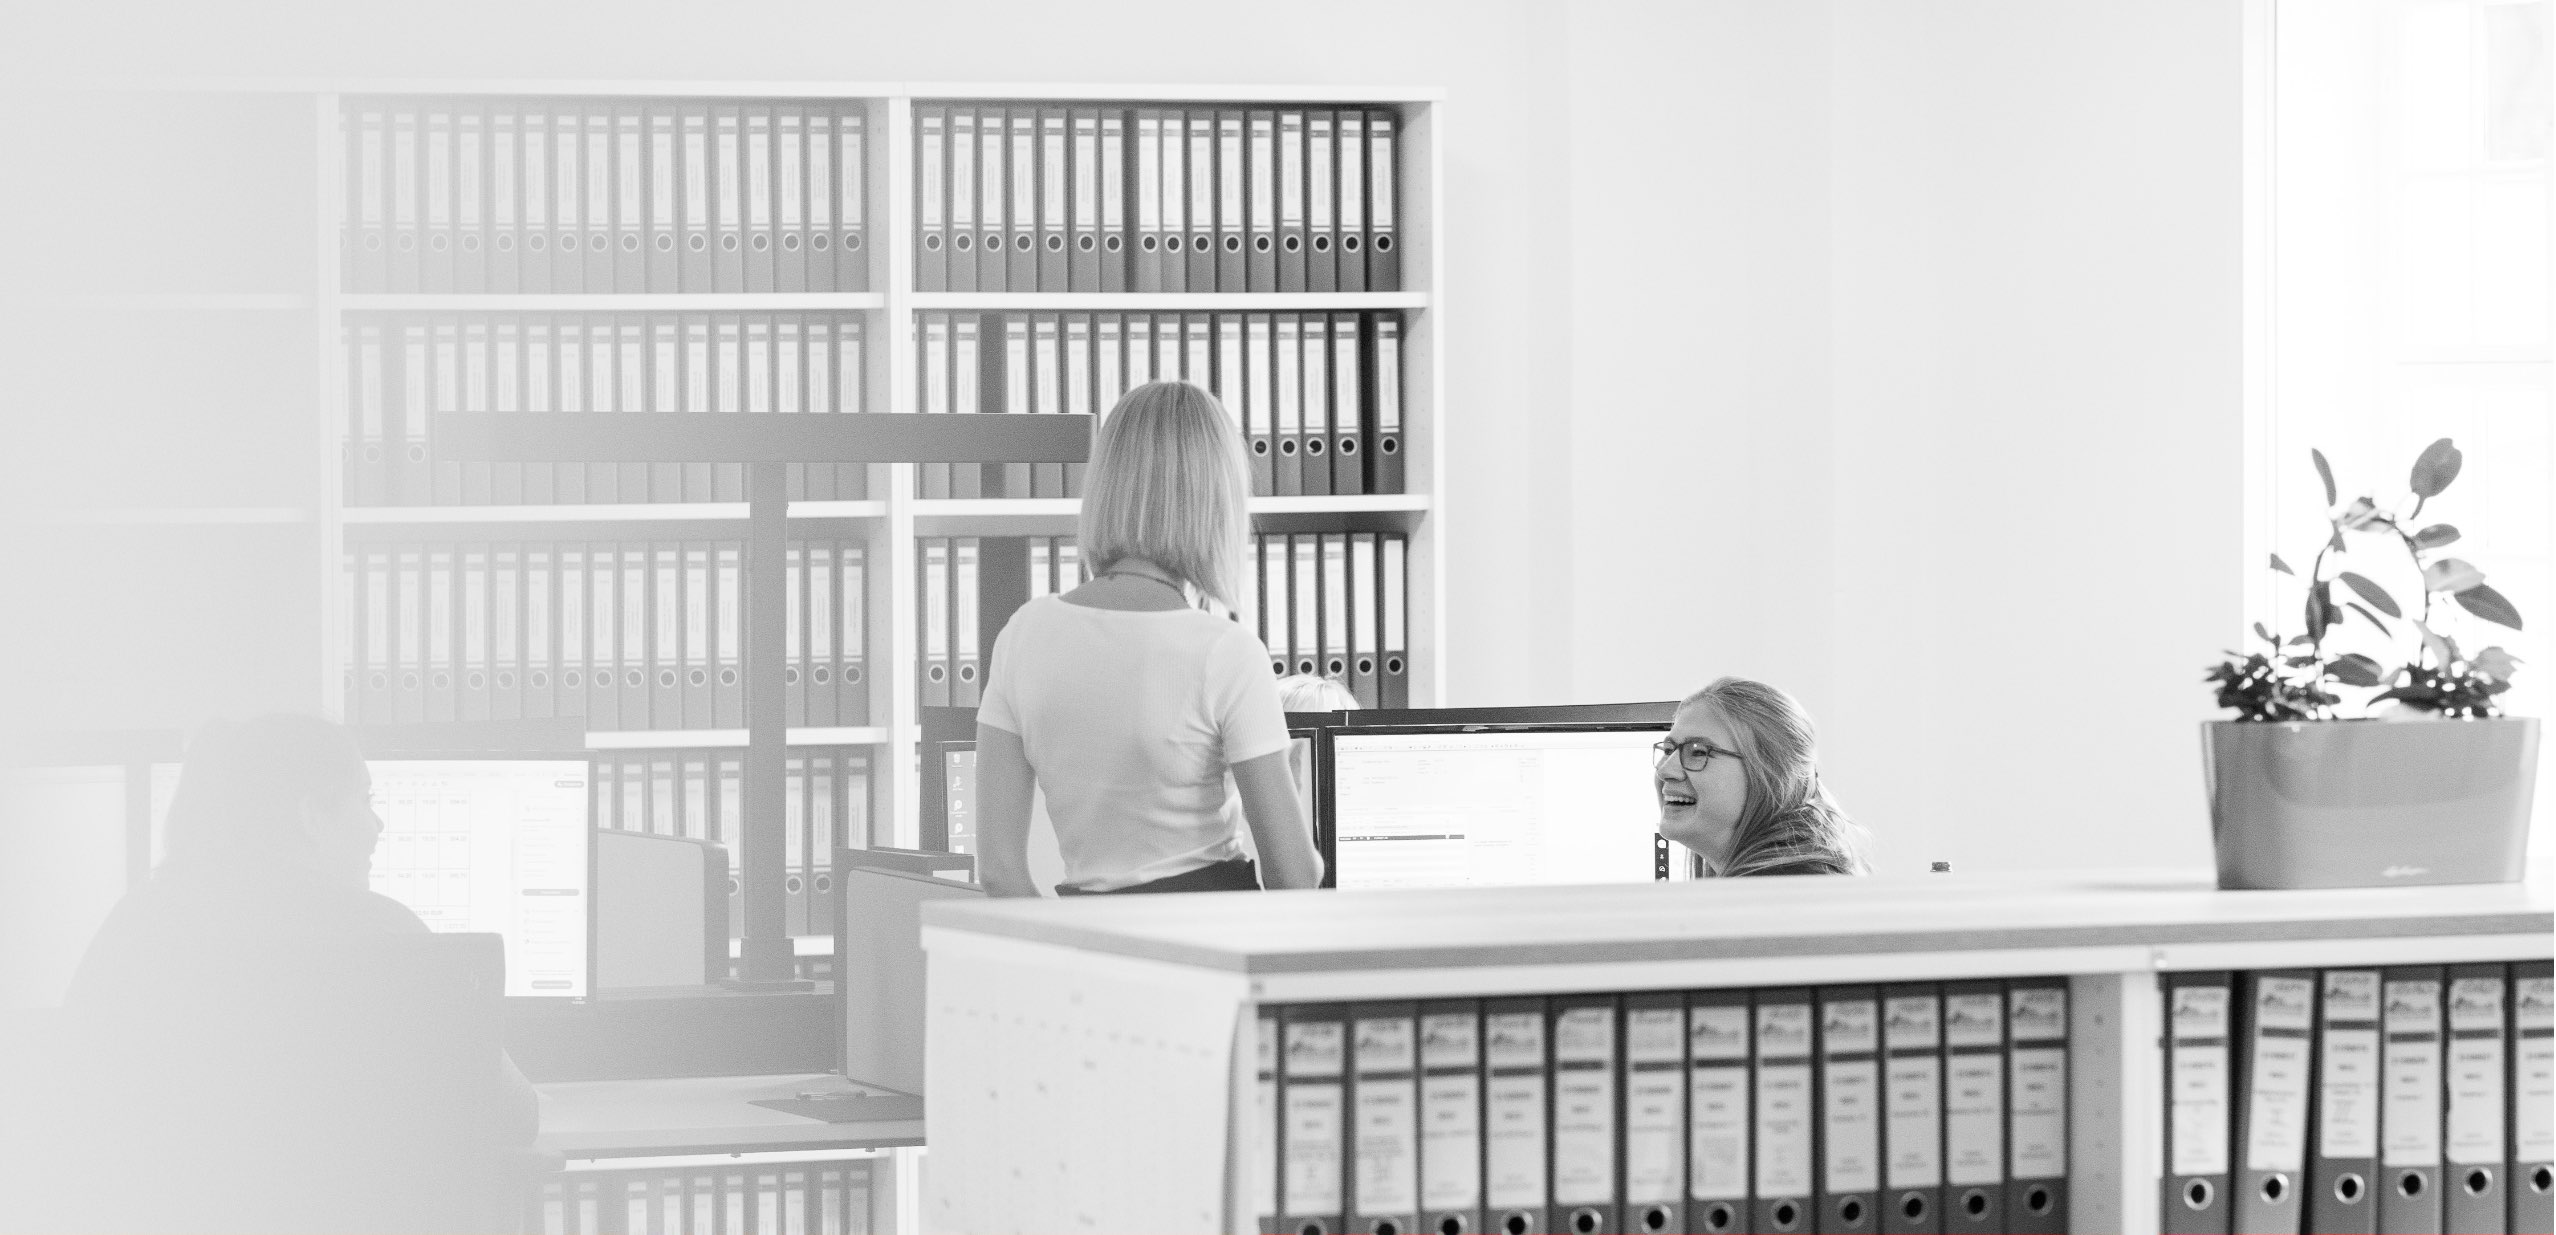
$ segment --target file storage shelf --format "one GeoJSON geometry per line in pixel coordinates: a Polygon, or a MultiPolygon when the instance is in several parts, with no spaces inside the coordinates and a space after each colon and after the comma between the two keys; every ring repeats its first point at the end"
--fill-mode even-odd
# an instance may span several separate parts
{"type": "Polygon", "coordinates": [[[1256,1016],[1276,1005],[2059,977],[2067,980],[2066,1185],[2070,1230],[2145,1235],[2160,1230],[2164,1081],[2160,974],[2197,970],[2545,961],[2556,948],[2548,884],[2297,892],[2219,892],[2201,878],[2107,872],[2083,877],[1726,880],[1602,887],[1238,894],[929,904],[923,934],[931,983],[926,1091],[933,1152],[923,1203],[927,1231],[1046,1230],[1066,1211],[1091,1229],[1256,1231],[1261,1217],[1252,1177],[1256,1016]]]}
{"type": "MultiPolygon", "coordinates": [[[[860,325],[861,369],[854,414],[905,414],[915,407],[921,315],[939,312],[1391,312],[1400,315],[1405,494],[1255,499],[1262,532],[1395,532],[1407,537],[1410,698],[1416,707],[1443,701],[1443,551],[1437,495],[1444,492],[1439,193],[1444,92],[1433,88],[1082,83],[385,81],[260,83],[258,90],[312,98],[319,235],[313,238],[318,286],[292,303],[312,312],[323,493],[350,494],[345,453],[353,390],[342,331],[398,315],[460,314],[497,316],[491,330],[546,314],[748,314],[811,313],[853,318],[860,325]],[[868,290],[836,292],[438,293],[353,291],[348,262],[377,260],[361,250],[360,193],[349,192],[349,175],[361,173],[368,115],[458,100],[454,133],[495,140],[503,110],[517,102],[557,114],[601,100],[673,100],[683,107],[772,104],[859,125],[861,263],[837,261],[838,278],[868,290]],[[1397,119],[1399,292],[1135,294],[921,292],[917,285],[916,107],[1034,101],[1081,106],[1388,109],[1397,119]]],[[[778,743],[871,746],[870,843],[913,847],[922,838],[920,769],[921,537],[1071,534],[1079,504],[1069,500],[923,501],[916,463],[847,465],[867,489],[787,503],[788,538],[827,536],[862,547],[870,726],[786,731],[778,743]]],[[[318,512],[323,698],[343,707],[355,604],[343,554],[349,545],[590,538],[748,540],[757,524],[752,503],[738,501],[478,506],[357,505],[333,495],[318,512]]],[[[738,731],[595,732],[594,747],[724,746],[738,731]]],[[[436,219],[420,209],[417,234],[431,238],[436,219]]],[[[421,147],[441,131],[419,114],[421,147]]],[[[763,954],[764,970],[780,974],[784,956],[763,954]]],[[[383,119],[386,150],[399,127],[393,114],[383,119]]],[[[849,229],[855,200],[846,198],[837,217],[849,229]]],[[[748,876],[760,868],[753,854],[742,855],[748,876]]],[[[491,236],[505,234],[491,205],[491,236]]]]}

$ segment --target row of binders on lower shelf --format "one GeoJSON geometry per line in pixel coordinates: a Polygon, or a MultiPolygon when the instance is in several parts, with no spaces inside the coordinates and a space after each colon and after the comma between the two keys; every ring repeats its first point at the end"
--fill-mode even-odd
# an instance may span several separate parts
{"type": "MultiPolygon", "coordinates": [[[[1107,414],[1125,392],[1155,380],[1184,380],[1216,394],[1249,442],[1254,494],[1284,496],[1405,492],[1402,370],[1400,313],[925,313],[920,315],[917,408],[925,413],[1107,414]]],[[[1064,498],[1081,496],[1082,464],[961,464],[922,464],[917,491],[924,498],[1064,498]]]]}
{"type": "Polygon", "coordinates": [[[873,1230],[874,1200],[884,1185],[874,1178],[875,1159],[575,1171],[542,1180],[528,1197],[523,1229],[530,1235],[868,1235],[873,1230]]]}
{"type": "Polygon", "coordinates": [[[2556,992],[2548,961],[2507,964],[2177,973],[2163,976],[2169,1029],[2165,1041],[2165,1168],[2161,1229],[2169,1233],[2544,1233],[2551,1230],[2551,1157],[2556,1157],[2556,1040],[2550,1039],[2556,992]]]}
{"type": "MultiPolygon", "coordinates": [[[[593,821],[598,828],[689,838],[722,845],[729,857],[729,937],[742,937],[741,827],[744,814],[744,752],[733,748],[693,748],[639,752],[598,752],[594,757],[593,821]]],[[[866,847],[871,816],[870,755],[864,748],[794,748],[785,760],[783,802],[785,922],[791,935],[832,935],[835,916],[833,855],[838,846],[866,847]]]]}
{"type": "Polygon", "coordinates": [[[1612,1235],[1619,1232],[2058,1232],[2068,1230],[2068,981],[2059,977],[1875,986],[1707,990],[1261,1008],[1258,1017],[1256,1134],[1249,1181],[1263,1232],[1499,1232],[1505,1235],[1612,1235]]]}
{"type": "Polygon", "coordinates": [[[952,104],[916,103],[917,289],[924,292],[1351,292],[1399,290],[1397,111],[1391,108],[1095,107],[1066,103],[952,104]]]}
{"type": "MultiPolygon", "coordinates": [[[[698,729],[744,727],[742,544],[737,541],[368,542],[345,554],[352,614],[346,679],[350,713],[366,724],[584,717],[589,730],[698,729]]],[[[786,542],[785,723],[794,726],[862,726],[869,723],[863,544],[856,540],[813,539],[786,542]]]]}
{"type": "Polygon", "coordinates": [[[349,102],[342,115],[346,173],[341,246],[345,288],[353,292],[566,293],[851,292],[869,289],[864,105],[788,100],[366,98],[349,102]]]}
{"type": "MultiPolygon", "coordinates": [[[[867,410],[863,318],[859,313],[613,313],[358,314],[343,326],[348,415],[343,477],[349,505],[485,505],[745,501],[742,465],[731,463],[485,463],[434,459],[427,418],[437,412],[858,413],[867,410]]],[[[867,467],[856,464],[791,465],[792,500],[860,500],[867,496],[867,467]]]]}

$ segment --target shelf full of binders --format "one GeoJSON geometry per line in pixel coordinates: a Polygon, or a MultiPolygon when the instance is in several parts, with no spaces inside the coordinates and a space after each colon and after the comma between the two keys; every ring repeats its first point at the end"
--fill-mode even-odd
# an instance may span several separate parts
{"type": "MultiPolygon", "coordinates": [[[[488,540],[481,531],[435,529],[438,539],[373,538],[371,527],[345,553],[348,639],[344,681],[349,716],[363,723],[432,723],[576,717],[591,731],[741,731],[746,724],[741,649],[747,611],[742,538],[560,537],[488,540]]],[[[804,536],[785,543],[785,724],[794,729],[866,728],[873,722],[867,667],[872,635],[866,613],[866,540],[804,536]]]]}
{"type": "MultiPolygon", "coordinates": [[[[744,468],[735,463],[555,464],[458,462],[434,458],[427,417],[438,412],[550,413],[657,412],[703,415],[852,414],[868,411],[867,318],[861,313],[738,312],[672,313],[622,311],[586,313],[466,312],[346,314],[341,326],[345,355],[344,483],[349,507],[562,506],[655,503],[739,503],[745,500],[744,468]]],[[[792,464],[788,472],[789,500],[860,501],[870,496],[866,464],[792,464]]]]}
{"type": "MultiPolygon", "coordinates": [[[[1408,483],[1404,420],[1403,316],[1399,311],[1238,313],[922,313],[917,332],[917,409],[926,413],[1105,414],[1126,391],[1155,380],[1186,380],[1216,393],[1248,441],[1254,496],[1293,498],[1405,493],[1408,483]]],[[[925,500],[1080,498],[1083,464],[952,465],[926,463],[918,475],[917,495],[925,500]]]]}
{"type": "Polygon", "coordinates": [[[970,1230],[1041,1212],[1041,1194],[1004,1176],[1086,1172],[1104,1224],[1132,1228],[1491,1232],[2544,1230],[2548,1158],[2550,904],[2545,886],[2221,894],[2202,876],[2110,871],[2081,877],[1783,880],[1241,896],[1170,905],[977,902],[927,908],[924,937],[935,995],[930,1117],[954,1175],[928,1181],[927,1222],[970,1230]],[[2330,1222],[2338,1199],[2382,1206],[2398,1170],[2428,1156],[2443,1206],[2390,1227],[2385,1207],[2330,1222]],[[1048,1095],[1035,1083],[1074,1060],[1092,1089],[1048,1095]],[[1082,1094],[1146,1092],[1122,1117],[1082,1094]],[[2195,1173],[2217,1213],[2181,1212],[2195,1173]],[[972,1135],[998,1126],[1010,1137],[994,1155],[972,1135]]]}
{"type": "Polygon", "coordinates": [[[343,290],[352,293],[503,294],[826,293],[870,290],[868,103],[854,100],[531,97],[361,97],[346,99],[341,112],[345,193],[340,248],[343,290]]]}
{"type": "MultiPolygon", "coordinates": [[[[1203,605],[1251,629],[1270,653],[1272,673],[1317,675],[1340,683],[1365,708],[1409,707],[1408,538],[1398,533],[1327,532],[1255,535],[1248,554],[1241,609],[1228,610],[1210,601],[1203,605]]],[[[1013,613],[1029,600],[1070,591],[1090,576],[1074,538],[1057,536],[995,537],[922,537],[918,546],[916,608],[922,655],[917,669],[918,697],[925,707],[978,707],[994,643],[1013,613]]]]}
{"type": "Polygon", "coordinates": [[[1390,105],[1287,107],[1208,103],[1169,106],[1061,101],[978,102],[927,100],[914,104],[915,290],[924,293],[1356,293],[1401,291],[1399,109],[1390,105]]]}

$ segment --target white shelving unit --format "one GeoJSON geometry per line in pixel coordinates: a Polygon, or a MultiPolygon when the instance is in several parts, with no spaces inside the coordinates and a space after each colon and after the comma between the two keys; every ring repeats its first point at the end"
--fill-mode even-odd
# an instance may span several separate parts
{"type": "MultiPolygon", "coordinates": [[[[863,313],[869,342],[865,406],[881,413],[914,410],[916,315],[926,311],[1179,311],[1398,310],[1404,314],[1404,391],[1407,494],[1254,499],[1254,512],[1315,520],[1331,515],[1387,519],[1409,535],[1411,697],[1416,707],[1443,700],[1443,565],[1435,497],[1444,491],[1441,391],[1443,309],[1438,265],[1441,91],[1428,88],[960,83],[396,81],[273,84],[260,89],[313,96],[322,235],[316,238],[320,287],[292,307],[315,310],[323,493],[343,494],[339,446],[345,431],[344,377],[337,332],[344,314],[374,312],[838,311],[863,313]],[[857,103],[867,124],[865,212],[870,238],[870,292],[769,294],[378,294],[344,292],[337,225],[345,208],[341,110],[349,100],[367,96],[514,98],[731,98],[857,103]],[[1269,105],[1336,103],[1399,107],[1403,291],[1336,294],[926,294],[915,291],[912,107],[917,100],[1034,100],[1269,105]]],[[[1079,504],[1070,500],[925,501],[917,498],[913,465],[871,465],[868,500],[791,502],[790,519],[847,523],[866,546],[872,727],[791,731],[790,742],[838,741],[872,746],[873,841],[911,847],[920,835],[916,537],[947,535],[1071,535],[1079,504]]],[[[319,511],[321,592],[326,605],[321,697],[342,710],[341,670],[350,642],[341,555],[349,526],[466,528],[491,524],[594,525],[641,534],[650,522],[747,520],[745,503],[561,506],[351,507],[332,499],[319,511]]],[[[594,734],[599,749],[725,744],[726,730],[594,734]]],[[[238,307],[286,308],[261,297],[238,307]]]]}
{"type": "Polygon", "coordinates": [[[2202,881],[2105,873],[2080,878],[1723,880],[1601,887],[1234,894],[1037,901],[938,901],[923,911],[930,990],[926,1092],[932,1151],[923,1200],[924,1230],[1255,1230],[1260,1208],[1251,1192],[1254,1014],[1265,1005],[2060,976],[2069,979],[2068,1183],[2070,1230],[2148,1235],[2159,1230],[2163,1092],[2159,974],[2168,971],[2543,960],[2556,950],[2548,884],[2289,892],[2219,892],[2202,881]]]}

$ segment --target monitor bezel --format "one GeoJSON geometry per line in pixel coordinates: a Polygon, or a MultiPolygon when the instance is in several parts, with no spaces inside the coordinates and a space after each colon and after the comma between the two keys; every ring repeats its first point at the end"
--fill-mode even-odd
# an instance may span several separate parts
{"type": "MultiPolygon", "coordinates": [[[[1446,718],[1426,723],[1393,722],[1334,725],[1321,730],[1317,743],[1319,767],[1315,839],[1324,866],[1323,889],[1338,888],[1338,857],[1336,849],[1337,804],[1334,789],[1335,743],[1338,737],[1599,732],[1666,732],[1671,726],[1676,703],[1661,704],[1593,705],[1546,708],[1453,709],[1424,713],[1409,711],[1382,714],[1388,716],[1430,715],[1446,718]],[[1571,719],[1534,719],[1564,712],[1575,714],[1571,719]]],[[[1655,831],[1655,882],[1669,881],[1668,862],[1675,860],[1672,844],[1655,831]]],[[[1375,712],[1348,715],[1374,716],[1375,712]]]]}
{"type": "Polygon", "coordinates": [[[363,752],[369,775],[373,763],[532,762],[581,762],[587,769],[588,811],[585,830],[585,902],[586,931],[584,953],[585,987],[583,995],[505,995],[505,1000],[533,1002],[546,1006],[593,1001],[596,991],[598,877],[599,873],[597,833],[599,804],[596,798],[595,763],[602,751],[590,749],[556,751],[552,750],[380,749],[367,747],[363,752]]]}

